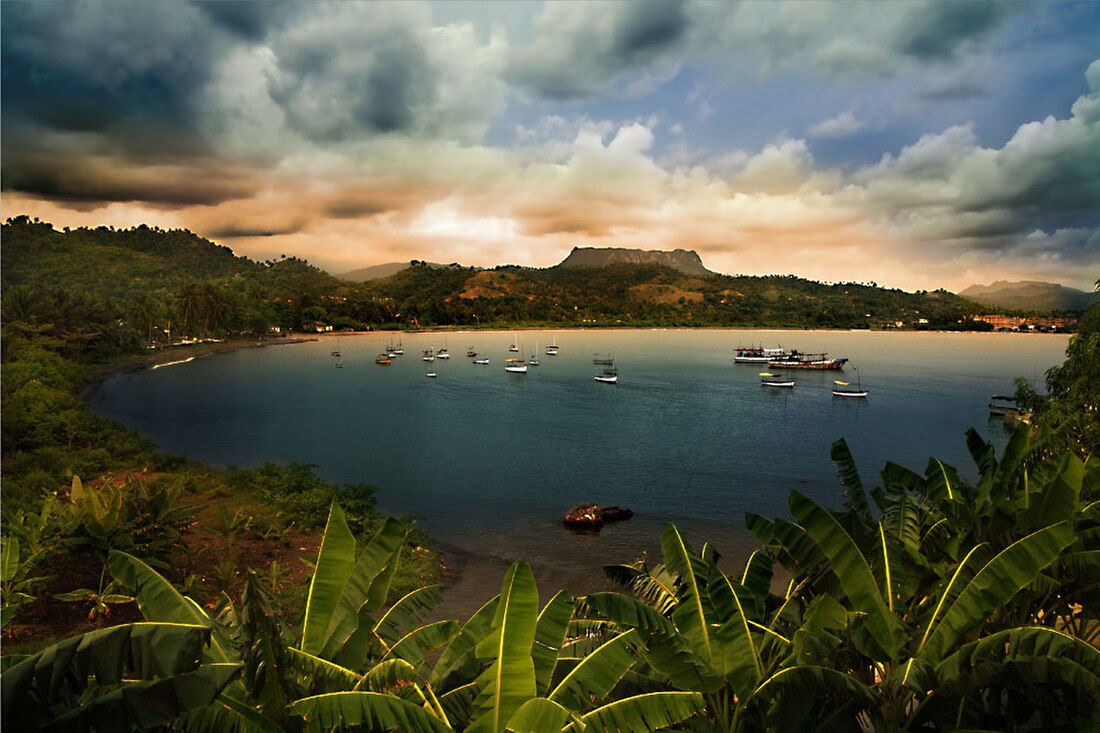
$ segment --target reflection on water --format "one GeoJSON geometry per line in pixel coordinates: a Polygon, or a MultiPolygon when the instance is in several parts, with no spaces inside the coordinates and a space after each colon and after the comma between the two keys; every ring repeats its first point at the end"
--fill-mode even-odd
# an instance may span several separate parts
{"type": "MultiPolygon", "coordinates": [[[[452,337],[492,359],[485,367],[459,355],[434,363],[437,379],[426,379],[418,353],[443,339],[439,334],[405,334],[406,355],[381,368],[373,360],[389,339],[385,333],[341,338],[342,369],[332,369],[332,340],[272,349],[245,350],[158,370],[116,375],[90,395],[94,409],[143,433],[165,450],[219,465],[253,465],[266,461],[312,463],[329,480],[377,485],[380,507],[392,513],[417,516],[462,572],[471,599],[485,598],[483,574],[495,590],[508,562],[521,556],[532,563],[544,593],[563,587],[578,593],[602,582],[601,564],[659,554],[659,536],[669,521],[678,524],[697,545],[708,539],[734,565],[754,546],[742,522],[745,511],[785,516],[788,492],[794,488],[826,504],[840,500],[828,446],[839,437],[846,438],[868,485],[888,459],[921,472],[932,455],[973,474],[963,435],[970,426],[1003,443],[1002,426],[987,419],[989,395],[1011,392],[1014,377],[1037,377],[1062,360],[1068,337],[1030,334],[938,334],[855,332],[675,330],[667,331],[558,331],[559,356],[543,356],[525,377],[503,372],[513,332],[474,332],[452,337]],[[759,386],[759,365],[733,365],[733,348],[759,342],[849,358],[871,396],[864,400],[832,397],[833,372],[796,372],[793,390],[769,390],[759,386]],[[593,535],[570,534],[559,522],[570,505],[589,501],[630,507],[636,516],[593,535]],[[620,371],[619,385],[595,383],[592,358],[611,352],[620,371]]],[[[551,333],[521,333],[521,353],[530,353],[536,339],[548,344],[551,333]]]]}

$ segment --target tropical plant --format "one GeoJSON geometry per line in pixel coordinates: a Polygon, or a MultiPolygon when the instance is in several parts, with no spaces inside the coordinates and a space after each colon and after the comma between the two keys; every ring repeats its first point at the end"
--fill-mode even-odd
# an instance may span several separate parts
{"type": "Polygon", "coordinates": [[[0,541],[0,627],[5,626],[23,606],[33,602],[36,598],[35,593],[49,580],[49,576],[39,576],[33,575],[37,562],[45,551],[40,549],[25,553],[18,537],[8,533],[0,541]]]}
{"type": "Polygon", "coordinates": [[[614,695],[639,659],[642,644],[634,631],[621,632],[590,651],[590,638],[568,636],[574,605],[567,593],[559,592],[539,612],[537,588],[529,565],[516,561],[505,575],[500,595],[478,610],[444,649],[426,681],[415,674],[418,665],[401,660],[390,666],[377,665],[350,691],[316,695],[293,702],[291,712],[322,728],[360,725],[370,729],[398,729],[408,731],[486,731],[655,730],[677,724],[693,716],[702,706],[702,696],[692,692],[659,691],[637,694],[614,695]],[[582,657],[573,653],[578,650],[588,651],[582,657]]]}
{"type": "Polygon", "coordinates": [[[857,706],[862,727],[874,730],[942,730],[991,724],[1009,729],[1071,729],[1096,721],[1100,689],[1100,651],[1086,641],[1095,635],[1094,610],[1095,590],[1097,574],[1095,507],[1078,504],[1086,474],[1085,464],[1071,453],[1052,465],[1029,465],[1028,430],[1015,433],[998,462],[991,447],[971,433],[969,443],[981,473],[975,486],[960,481],[956,471],[933,459],[925,478],[889,463],[882,474],[884,486],[871,492],[877,514],[872,508],[844,442],[837,442],[833,452],[846,493],[844,511],[832,512],[794,491],[789,504],[795,523],[749,515],[748,525],[813,603],[825,598],[842,606],[849,619],[843,631],[845,644],[853,653],[836,666],[874,695],[874,704],[857,706]]]}
{"type": "Polygon", "coordinates": [[[6,669],[0,677],[2,692],[2,724],[6,730],[35,731],[97,730],[110,731],[147,730],[167,724],[188,711],[208,706],[241,672],[240,664],[199,662],[212,636],[205,626],[168,623],[137,623],[111,627],[65,639],[6,669]]]}

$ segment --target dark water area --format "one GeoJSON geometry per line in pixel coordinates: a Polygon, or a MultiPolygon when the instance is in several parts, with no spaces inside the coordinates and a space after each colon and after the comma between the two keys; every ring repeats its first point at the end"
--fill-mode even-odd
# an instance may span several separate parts
{"type": "Polygon", "coordinates": [[[744,512],[787,517],[787,496],[793,488],[827,505],[838,505],[841,493],[829,455],[831,442],[845,437],[868,486],[889,459],[922,473],[930,455],[956,466],[965,478],[975,475],[964,439],[969,426],[998,443],[1005,441],[1003,426],[986,414],[990,395],[1011,393],[1016,376],[1041,381],[1046,370],[1062,361],[1068,337],[1055,335],[786,331],[656,330],[404,334],[405,355],[384,367],[373,362],[390,337],[385,334],[333,337],[278,349],[243,350],[164,368],[111,376],[88,395],[95,411],[139,431],[164,450],[216,465],[253,466],[267,461],[313,463],[327,480],[375,485],[382,510],[417,517],[459,572],[445,592],[450,615],[466,616],[497,592],[506,566],[519,557],[532,564],[544,598],[562,587],[577,594],[605,587],[601,564],[632,560],[644,551],[659,558],[660,534],[671,521],[697,546],[709,540],[733,568],[756,546],[744,527],[744,512]],[[794,390],[763,389],[758,374],[765,366],[733,364],[735,347],[761,343],[851,359],[844,372],[796,372],[794,390]],[[560,524],[569,506],[590,501],[627,506],[635,517],[594,534],[571,532],[560,524]],[[519,338],[523,357],[537,352],[541,363],[522,376],[503,371],[508,345],[519,338]],[[618,385],[596,383],[592,359],[612,354],[621,373],[618,385]],[[857,380],[871,392],[866,400],[832,397],[832,379],[857,380]],[[421,350],[447,345],[453,357],[433,362],[437,377],[429,379],[421,350]],[[468,346],[491,359],[484,367],[464,356],[468,346]],[[544,355],[551,338],[560,346],[559,356],[544,355]],[[343,355],[340,369],[329,352],[338,347],[343,355]]]}

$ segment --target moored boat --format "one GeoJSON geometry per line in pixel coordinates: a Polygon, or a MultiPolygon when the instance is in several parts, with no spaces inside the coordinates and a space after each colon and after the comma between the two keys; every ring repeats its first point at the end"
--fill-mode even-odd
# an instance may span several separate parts
{"type": "Polygon", "coordinates": [[[735,363],[767,363],[772,360],[784,358],[788,356],[789,352],[782,348],[766,348],[762,346],[756,346],[744,347],[740,346],[736,348],[734,359],[735,363]]]}
{"type": "Polygon", "coordinates": [[[489,358],[487,357],[474,358],[473,364],[480,365],[485,365],[489,364],[489,358]]]}
{"type": "Polygon", "coordinates": [[[517,358],[509,358],[505,360],[505,370],[514,373],[526,373],[528,368],[526,363],[523,359],[517,358]]]}
{"type": "Polygon", "coordinates": [[[856,367],[857,380],[857,384],[853,386],[850,382],[839,380],[834,380],[834,386],[832,390],[832,394],[837,397],[854,398],[865,398],[869,394],[868,390],[862,388],[859,376],[859,371],[856,367]]]}
{"type": "Polygon", "coordinates": [[[787,356],[769,360],[768,365],[773,368],[792,369],[842,370],[847,362],[848,358],[829,358],[826,353],[804,353],[792,350],[787,356]]]}
{"type": "Polygon", "coordinates": [[[777,388],[793,388],[795,383],[794,379],[788,376],[779,375],[769,372],[759,372],[762,386],[777,388]]]}
{"type": "Polygon", "coordinates": [[[392,362],[392,360],[387,353],[381,353],[377,355],[375,360],[376,364],[389,366],[392,362]]]}

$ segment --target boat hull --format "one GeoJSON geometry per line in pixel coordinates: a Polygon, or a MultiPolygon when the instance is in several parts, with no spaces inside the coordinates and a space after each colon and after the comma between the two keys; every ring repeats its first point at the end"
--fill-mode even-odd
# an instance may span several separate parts
{"type": "Polygon", "coordinates": [[[791,369],[834,370],[842,370],[845,364],[848,360],[844,358],[837,359],[804,361],[782,360],[773,360],[768,362],[769,366],[774,368],[791,369]]]}
{"type": "Polygon", "coordinates": [[[834,389],[832,392],[833,396],[848,398],[864,398],[868,396],[869,392],[866,390],[838,390],[834,389]]]}

